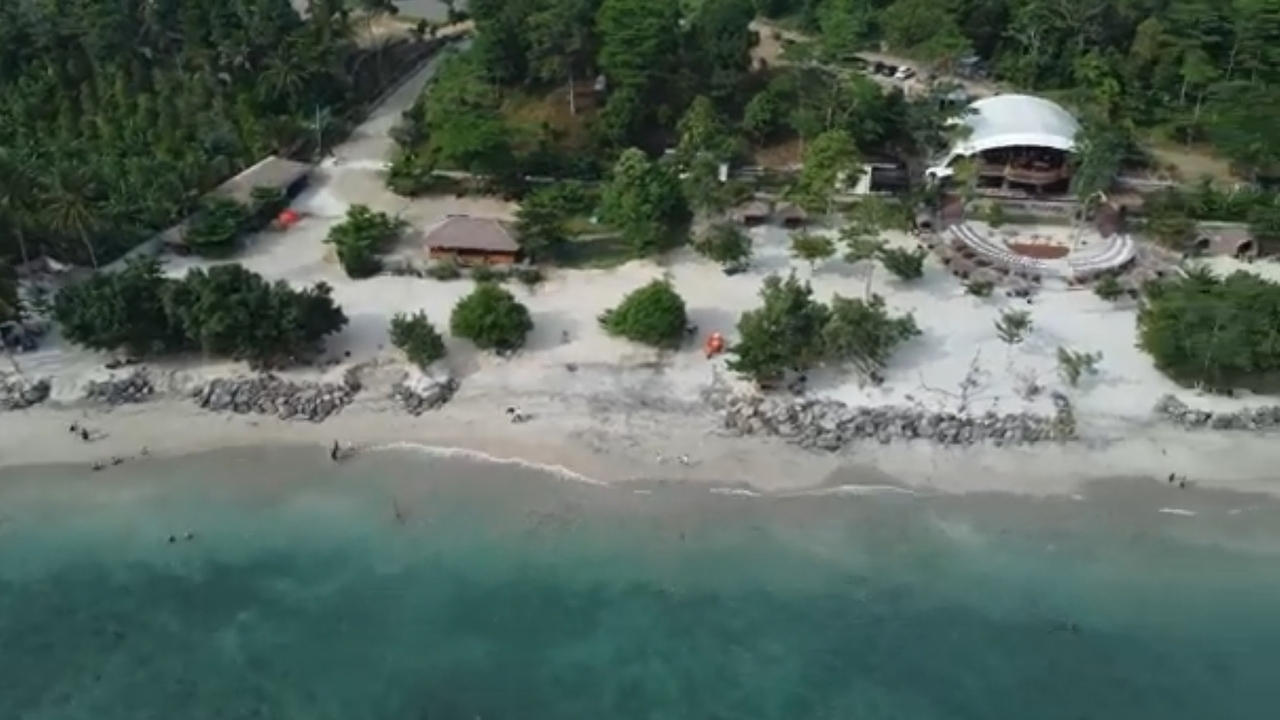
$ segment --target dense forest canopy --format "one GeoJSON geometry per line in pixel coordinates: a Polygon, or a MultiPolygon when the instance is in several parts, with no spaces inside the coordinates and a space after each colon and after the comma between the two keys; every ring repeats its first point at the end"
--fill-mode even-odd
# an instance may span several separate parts
{"type": "Polygon", "coordinates": [[[749,27],[759,8],[750,0],[477,0],[470,5],[478,33],[472,50],[443,68],[396,134],[404,151],[392,171],[392,188],[407,194],[434,168],[462,169],[493,177],[525,175],[600,179],[624,150],[636,146],[655,156],[670,149],[696,147],[700,151],[679,159],[687,165],[699,155],[713,155],[716,160],[747,159],[751,150],[792,140],[812,138],[832,129],[846,131],[863,154],[912,154],[938,145],[946,116],[929,100],[911,102],[898,89],[886,91],[865,75],[812,64],[790,64],[773,68],[753,60],[751,51],[760,39],[749,27]],[[541,122],[526,122],[510,110],[532,96],[545,100],[541,122]],[[582,125],[586,131],[576,135],[565,128],[582,125]]]}
{"type": "Polygon", "coordinates": [[[367,88],[352,82],[355,48],[343,0],[312,0],[305,20],[287,0],[26,0],[0,3],[0,257],[48,255],[81,263],[110,260],[142,239],[184,217],[200,195],[267,154],[292,150],[315,135],[317,118],[326,125],[346,112],[367,88]]]}
{"type": "Polygon", "coordinates": [[[1280,142],[1269,129],[1280,108],[1280,0],[758,0],[759,9],[768,16],[788,18],[822,38],[825,47],[879,47],[951,68],[968,56],[980,58],[995,77],[1021,89],[1052,94],[1112,122],[1160,130],[1168,139],[1186,143],[1208,143],[1246,176],[1280,170],[1280,142]]]}
{"type": "Polygon", "coordinates": [[[432,93],[451,87],[447,95],[426,97],[403,144],[421,164],[461,167],[456,147],[492,166],[552,175],[599,176],[623,148],[640,147],[655,155],[677,144],[679,123],[698,97],[709,99],[731,133],[756,148],[837,129],[850,133],[862,154],[912,154],[939,146],[941,125],[936,101],[907,98],[849,70],[854,52],[882,48],[946,71],[978,66],[1008,87],[1049,95],[1076,109],[1088,127],[1105,129],[1126,160],[1141,160],[1138,141],[1154,138],[1197,148],[1208,145],[1246,179],[1280,171],[1280,140],[1273,139],[1268,122],[1280,105],[1280,0],[992,0],[477,0],[471,5],[479,36],[464,66],[444,75],[432,93]],[[548,149],[564,143],[554,122],[531,128],[503,117],[514,96],[559,93],[570,114],[584,115],[590,142],[561,150],[579,162],[548,162],[548,149]],[[759,39],[747,26],[759,14],[806,33],[816,41],[805,50],[770,66],[750,54],[759,39]],[[465,116],[474,121],[436,124],[433,119],[465,116]],[[592,167],[580,161],[584,153],[598,160],[592,167]]]}

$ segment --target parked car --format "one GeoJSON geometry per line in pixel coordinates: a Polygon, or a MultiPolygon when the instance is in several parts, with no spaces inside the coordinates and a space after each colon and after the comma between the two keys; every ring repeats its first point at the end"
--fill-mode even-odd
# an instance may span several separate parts
{"type": "Polygon", "coordinates": [[[897,68],[892,77],[897,80],[904,81],[908,80],[916,76],[916,71],[908,66],[904,66],[897,68]]]}

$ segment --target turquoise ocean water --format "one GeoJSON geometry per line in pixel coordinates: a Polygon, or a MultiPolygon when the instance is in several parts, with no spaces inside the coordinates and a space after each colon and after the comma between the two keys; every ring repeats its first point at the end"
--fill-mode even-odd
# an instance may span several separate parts
{"type": "Polygon", "coordinates": [[[899,493],[762,498],[668,485],[605,489],[514,467],[385,451],[332,467],[321,450],[276,449],[131,464],[99,473],[56,467],[0,472],[0,720],[280,719],[287,720],[743,719],[1250,719],[1275,717],[1280,684],[1280,512],[1268,501],[1163,489],[1089,489],[1082,501],[983,496],[922,499],[899,493]],[[1196,516],[1160,514],[1160,506],[1196,510],[1196,516]]]}

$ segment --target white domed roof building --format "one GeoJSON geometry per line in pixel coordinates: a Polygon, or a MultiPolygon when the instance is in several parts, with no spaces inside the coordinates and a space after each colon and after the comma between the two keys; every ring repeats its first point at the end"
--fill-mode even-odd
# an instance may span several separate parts
{"type": "Polygon", "coordinates": [[[955,121],[966,126],[967,130],[946,155],[926,171],[926,176],[935,181],[953,176],[956,162],[967,157],[974,161],[980,187],[1001,187],[1048,192],[1065,191],[1070,178],[1069,158],[1075,147],[1075,138],[1080,129],[1079,122],[1064,108],[1044,98],[1017,94],[1004,94],[981,99],[971,104],[966,115],[955,121]]]}

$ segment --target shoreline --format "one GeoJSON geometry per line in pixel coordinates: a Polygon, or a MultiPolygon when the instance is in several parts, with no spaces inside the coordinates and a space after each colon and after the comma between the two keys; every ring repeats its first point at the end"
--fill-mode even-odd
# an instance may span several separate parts
{"type": "Polygon", "coordinates": [[[888,444],[862,443],[832,454],[803,449],[776,437],[740,436],[719,428],[719,413],[660,395],[638,398],[600,393],[568,397],[504,389],[502,394],[469,388],[467,383],[444,407],[415,417],[403,411],[380,386],[366,387],[353,402],[321,423],[206,411],[174,391],[131,405],[48,404],[0,414],[0,470],[55,464],[103,463],[109,476],[111,458],[125,458],[124,467],[141,456],[171,458],[227,449],[281,446],[315,447],[321,453],[335,441],[360,453],[402,450],[528,467],[579,482],[610,485],[633,482],[693,483],[724,492],[763,494],[869,492],[877,486],[911,494],[1000,493],[1043,497],[1076,495],[1095,482],[1118,478],[1150,478],[1153,486],[1163,486],[1170,471],[1188,477],[1188,492],[1207,489],[1280,496],[1280,476],[1273,470],[1280,455],[1269,436],[1148,426],[1106,442],[1083,440],[1018,447],[944,447],[921,441],[888,444]],[[517,404],[534,418],[526,423],[510,423],[501,409],[517,404]],[[76,422],[103,435],[86,443],[67,429],[76,422]],[[857,478],[848,484],[834,479],[842,475],[857,478]]]}

